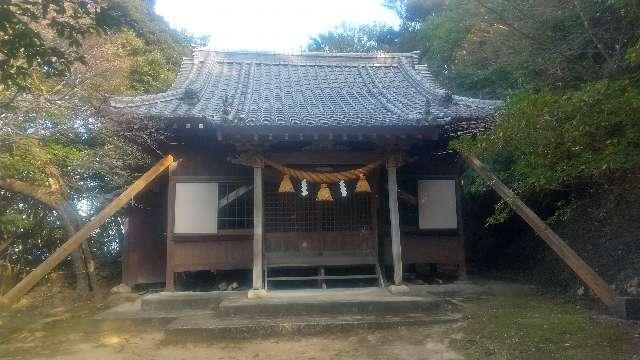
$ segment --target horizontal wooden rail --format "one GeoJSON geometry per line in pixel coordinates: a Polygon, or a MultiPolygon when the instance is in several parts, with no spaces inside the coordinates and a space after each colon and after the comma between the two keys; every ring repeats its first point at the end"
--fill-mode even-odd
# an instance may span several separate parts
{"type": "Polygon", "coordinates": [[[169,155],[161,160],[123,192],[82,228],[74,234],[47,259],[23,279],[0,299],[0,308],[6,307],[16,302],[19,298],[25,294],[50,271],[55,267],[82,243],[86,238],[103,224],[114,214],[124,206],[147,185],[166,169],[174,161],[173,156],[169,155]]]}
{"type": "Polygon", "coordinates": [[[616,295],[606,282],[578,255],[542,220],[528,207],[503,183],[479,160],[474,155],[467,153],[461,153],[462,157],[467,163],[473,169],[510,205],[512,209],[524,219],[534,230],[579,277],[607,306],[613,306],[616,302],[616,295]]]}

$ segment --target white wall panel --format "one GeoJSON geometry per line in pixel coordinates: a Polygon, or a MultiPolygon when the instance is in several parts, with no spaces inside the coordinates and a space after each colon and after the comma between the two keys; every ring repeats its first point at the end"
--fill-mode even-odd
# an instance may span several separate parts
{"type": "Polygon", "coordinates": [[[198,183],[176,182],[175,203],[175,214],[174,233],[181,234],[210,234],[217,233],[218,191],[218,183],[198,183]]]}
{"type": "Polygon", "coordinates": [[[457,216],[456,190],[456,184],[455,180],[420,180],[418,186],[419,210],[419,229],[455,229],[458,227],[457,216]]]}

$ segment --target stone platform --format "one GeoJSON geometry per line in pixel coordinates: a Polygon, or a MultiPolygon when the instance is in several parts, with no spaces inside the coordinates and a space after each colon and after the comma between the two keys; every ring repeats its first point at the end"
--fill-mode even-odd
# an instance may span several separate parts
{"type": "Polygon", "coordinates": [[[172,338],[187,339],[246,338],[289,334],[314,334],[341,330],[383,328],[402,326],[426,325],[457,320],[457,306],[444,298],[425,293],[418,295],[395,295],[382,288],[358,288],[350,289],[274,290],[269,292],[266,298],[248,299],[245,291],[186,293],[158,293],[145,296],[135,303],[122,305],[99,314],[96,319],[112,326],[119,323],[130,325],[153,325],[163,328],[169,342],[172,338]]]}
{"type": "Polygon", "coordinates": [[[458,307],[450,298],[484,295],[490,292],[487,286],[480,286],[467,282],[445,285],[410,285],[408,293],[394,294],[383,288],[271,290],[265,298],[248,299],[246,291],[231,291],[158,293],[145,296],[136,302],[119,306],[99,314],[96,319],[109,326],[157,326],[163,328],[169,342],[173,339],[188,340],[228,338],[249,338],[287,334],[314,334],[341,330],[383,328],[402,326],[421,326],[459,320],[458,307]]]}

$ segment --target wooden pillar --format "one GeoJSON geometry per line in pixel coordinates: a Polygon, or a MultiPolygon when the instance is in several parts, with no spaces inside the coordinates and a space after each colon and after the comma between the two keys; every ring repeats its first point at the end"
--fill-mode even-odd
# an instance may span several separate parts
{"type": "Polygon", "coordinates": [[[178,163],[174,162],[169,167],[167,205],[167,219],[166,242],[167,240],[166,249],[166,262],[165,285],[165,291],[174,292],[175,288],[174,255],[173,257],[174,249],[174,235],[175,213],[175,197],[176,183],[173,175],[178,163]]]}
{"type": "Polygon", "coordinates": [[[257,161],[253,164],[254,174],[254,223],[253,246],[253,289],[256,290],[264,289],[263,272],[263,178],[262,174],[263,170],[263,166],[262,162],[257,161]]]}
{"type": "Polygon", "coordinates": [[[390,214],[391,236],[391,240],[394,274],[394,285],[401,285],[403,280],[403,269],[401,247],[401,242],[398,205],[398,195],[397,176],[396,171],[399,164],[399,159],[393,157],[388,160],[386,165],[388,177],[388,199],[390,214]]]}

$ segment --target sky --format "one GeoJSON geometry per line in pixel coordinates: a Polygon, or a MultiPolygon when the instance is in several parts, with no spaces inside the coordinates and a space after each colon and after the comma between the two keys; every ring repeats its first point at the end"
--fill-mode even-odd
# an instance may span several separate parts
{"type": "Polygon", "coordinates": [[[252,50],[282,52],[287,53],[301,51],[311,37],[318,33],[327,31],[343,22],[361,24],[377,21],[397,27],[400,21],[395,13],[382,5],[382,0],[156,0],[156,12],[165,18],[173,28],[180,30],[184,29],[195,35],[210,35],[210,47],[217,50],[252,50]]]}

